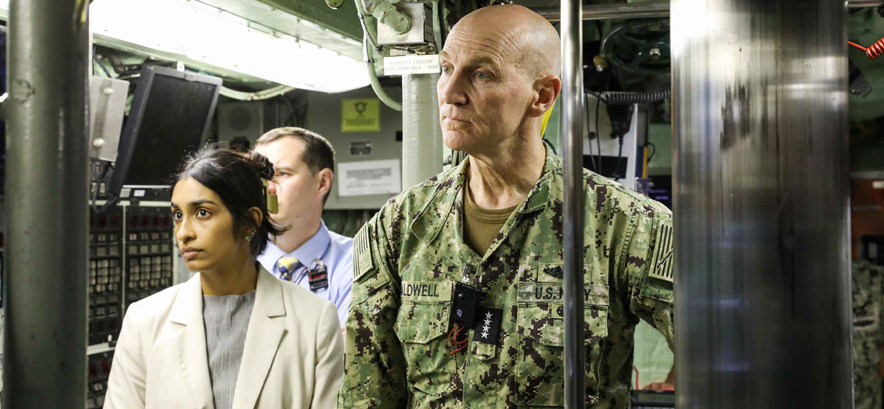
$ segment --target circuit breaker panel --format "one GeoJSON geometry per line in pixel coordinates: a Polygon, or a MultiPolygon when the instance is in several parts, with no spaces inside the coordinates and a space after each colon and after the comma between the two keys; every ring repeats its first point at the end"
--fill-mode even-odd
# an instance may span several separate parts
{"type": "Polygon", "coordinates": [[[90,215],[89,278],[88,354],[89,368],[87,409],[102,408],[115,346],[119,335],[125,310],[131,304],[174,285],[173,277],[175,254],[172,223],[168,202],[153,202],[148,205],[134,205],[130,203],[119,205],[104,214],[94,212],[90,215]]]}
{"type": "Polygon", "coordinates": [[[119,207],[112,210],[109,214],[101,215],[94,213],[90,215],[89,278],[89,315],[88,341],[90,345],[113,341],[118,337],[122,319],[122,277],[123,209],[119,207]]]}
{"type": "Polygon", "coordinates": [[[173,274],[172,231],[171,218],[168,207],[128,207],[127,217],[128,221],[126,249],[127,260],[126,265],[126,292],[125,303],[127,307],[133,303],[171,286],[173,274]]]}

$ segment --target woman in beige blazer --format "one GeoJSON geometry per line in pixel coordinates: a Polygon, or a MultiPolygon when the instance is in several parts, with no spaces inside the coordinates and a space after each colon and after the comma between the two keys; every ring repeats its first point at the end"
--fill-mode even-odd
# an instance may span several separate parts
{"type": "Polygon", "coordinates": [[[191,271],[200,271],[187,282],[173,287],[131,305],[126,313],[112,365],[104,409],[169,408],[213,409],[333,408],[343,373],[343,347],[337,314],[333,304],[292,283],[278,280],[254,261],[266,246],[267,238],[281,232],[270,220],[262,179],[271,179],[274,174],[271,163],[258,154],[247,155],[223,150],[203,150],[187,161],[176,178],[172,198],[172,210],[178,247],[191,271]]]}

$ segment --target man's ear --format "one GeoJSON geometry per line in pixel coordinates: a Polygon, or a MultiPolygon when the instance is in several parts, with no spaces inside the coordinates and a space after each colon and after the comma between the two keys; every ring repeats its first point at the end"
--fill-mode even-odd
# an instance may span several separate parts
{"type": "Polygon", "coordinates": [[[325,168],[317,172],[316,177],[318,181],[318,188],[320,197],[324,197],[330,190],[333,183],[334,177],[333,171],[327,168],[325,168]]]}
{"type": "Polygon", "coordinates": [[[558,96],[560,95],[562,87],[562,82],[556,75],[548,75],[535,80],[534,89],[536,95],[536,99],[530,106],[528,112],[529,116],[536,117],[542,116],[547,110],[551,109],[558,96]]]}

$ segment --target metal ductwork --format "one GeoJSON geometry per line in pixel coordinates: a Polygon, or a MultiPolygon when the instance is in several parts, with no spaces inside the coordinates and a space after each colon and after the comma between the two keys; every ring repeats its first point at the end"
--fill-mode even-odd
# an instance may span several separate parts
{"type": "Polygon", "coordinates": [[[853,408],[852,393],[848,191],[847,54],[845,1],[813,0],[804,2],[775,0],[673,0],[671,14],[676,260],[676,337],[677,407],[682,408],[853,408]]]}

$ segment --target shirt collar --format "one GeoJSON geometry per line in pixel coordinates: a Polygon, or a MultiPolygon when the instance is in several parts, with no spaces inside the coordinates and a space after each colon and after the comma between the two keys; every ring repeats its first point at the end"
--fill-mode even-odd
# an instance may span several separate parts
{"type": "Polygon", "coordinates": [[[295,257],[304,265],[310,268],[313,268],[315,263],[314,260],[322,258],[331,243],[331,239],[327,228],[323,220],[319,229],[312,237],[289,255],[295,257]]]}
{"type": "Polygon", "coordinates": [[[278,271],[275,269],[277,261],[284,257],[295,257],[303,264],[308,267],[313,268],[315,263],[314,260],[322,258],[331,243],[331,238],[324,221],[321,221],[320,228],[311,238],[292,253],[286,253],[277,246],[272,241],[268,241],[266,248],[259,260],[264,268],[271,272],[278,271]]]}

